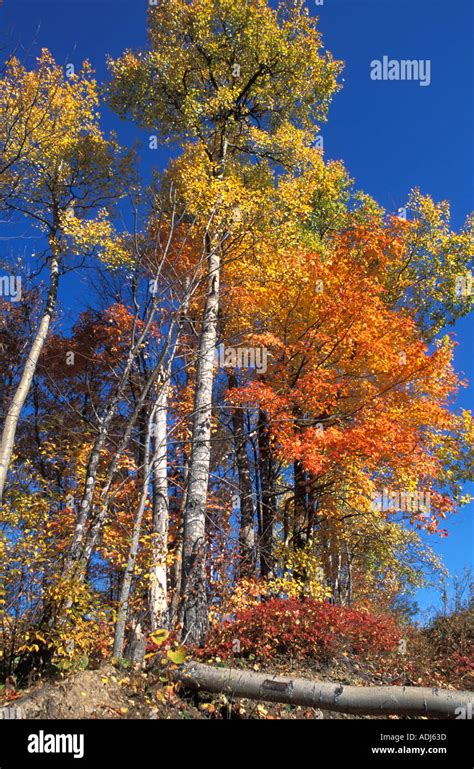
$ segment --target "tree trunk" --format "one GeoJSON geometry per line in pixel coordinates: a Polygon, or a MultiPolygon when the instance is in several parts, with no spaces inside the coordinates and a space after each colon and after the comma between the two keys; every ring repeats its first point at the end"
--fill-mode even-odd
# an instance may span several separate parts
{"type": "Polygon", "coordinates": [[[183,576],[182,572],[183,562],[183,531],[184,511],[186,507],[187,493],[187,482],[189,470],[189,461],[184,450],[183,452],[183,471],[182,482],[183,494],[179,514],[179,523],[174,544],[173,561],[173,566],[171,574],[171,586],[172,594],[169,613],[169,622],[170,628],[174,628],[178,623],[182,624],[183,619],[182,606],[182,584],[183,576]]]}
{"type": "MultiPolygon", "coordinates": [[[[192,644],[202,644],[206,638],[208,626],[208,613],[206,583],[206,507],[210,468],[212,420],[212,398],[219,304],[221,257],[221,245],[218,232],[211,233],[212,216],[204,236],[207,255],[207,284],[203,323],[199,345],[192,429],[192,440],[186,501],[183,524],[182,592],[183,639],[192,644]]],[[[215,180],[223,180],[227,153],[227,139],[223,130],[219,136],[217,160],[214,171],[215,180]]],[[[220,201],[218,197],[214,211],[219,211],[220,201]]]]}
{"type": "Polygon", "coordinates": [[[50,239],[53,253],[50,264],[50,281],[46,305],[38,329],[27,358],[20,381],[6,415],[0,447],[0,505],[2,504],[4,491],[9,467],[14,446],[16,432],[21,412],[26,401],[36,369],[38,361],[48,335],[52,317],[56,308],[59,279],[59,271],[58,248],[53,235],[50,239]]]}
{"type": "Polygon", "coordinates": [[[294,475],[294,508],[293,531],[293,544],[296,550],[304,547],[306,542],[307,520],[307,500],[306,475],[301,460],[297,460],[293,463],[294,475]]]}
{"type": "Polygon", "coordinates": [[[124,577],[121,585],[114,639],[113,654],[114,658],[122,658],[125,638],[125,633],[132,582],[140,543],[140,539],[143,517],[149,492],[150,468],[150,449],[151,423],[155,414],[151,414],[147,426],[144,451],[142,487],[138,506],[134,521],[131,540],[124,577]]]}
{"type": "Polygon", "coordinates": [[[125,657],[131,661],[134,668],[143,668],[146,651],[147,636],[142,627],[140,620],[136,620],[134,623],[129,636],[125,657]]]}
{"type": "Polygon", "coordinates": [[[191,662],[186,664],[172,673],[173,678],[188,688],[216,693],[223,693],[228,696],[290,704],[352,714],[379,716],[389,715],[412,716],[455,719],[459,715],[461,707],[467,710],[474,700],[474,694],[466,691],[454,691],[432,688],[396,686],[364,687],[344,686],[338,683],[320,682],[275,676],[236,669],[215,668],[204,664],[191,662]]]}
{"type": "Polygon", "coordinates": [[[260,539],[260,572],[262,577],[272,577],[274,568],[273,547],[274,526],[276,513],[276,504],[274,488],[273,460],[271,450],[266,416],[261,410],[259,415],[258,430],[259,462],[261,488],[262,528],[260,539]]]}
{"type": "Polygon", "coordinates": [[[192,445],[190,458],[186,506],[184,512],[183,565],[183,640],[190,644],[202,644],[207,634],[206,552],[206,542],[205,519],[210,467],[211,440],[212,397],[219,302],[220,258],[219,245],[208,240],[208,278],[204,319],[199,347],[192,429],[192,445]]]}
{"type": "MultiPolygon", "coordinates": [[[[255,515],[249,457],[247,452],[245,432],[244,415],[241,407],[237,407],[233,409],[233,429],[239,487],[240,509],[239,542],[239,558],[238,577],[255,577],[255,532],[254,525],[255,515]]],[[[228,374],[229,388],[237,388],[237,380],[234,372],[228,374]]]]}
{"type": "Polygon", "coordinates": [[[158,397],[154,419],[152,443],[153,449],[152,464],[153,480],[153,496],[152,529],[153,539],[149,598],[151,630],[168,627],[167,577],[168,536],[169,516],[167,463],[167,421],[168,383],[165,383],[158,397]]]}

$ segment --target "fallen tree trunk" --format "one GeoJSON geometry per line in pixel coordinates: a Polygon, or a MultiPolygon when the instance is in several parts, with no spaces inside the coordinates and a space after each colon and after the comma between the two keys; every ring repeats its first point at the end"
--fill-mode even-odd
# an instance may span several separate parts
{"type": "Polygon", "coordinates": [[[472,709],[474,695],[466,691],[452,691],[434,688],[395,686],[358,687],[326,682],[320,682],[228,668],[219,668],[191,661],[173,672],[171,677],[188,688],[249,699],[291,704],[353,714],[379,716],[389,715],[426,716],[437,718],[465,718],[472,709]]]}

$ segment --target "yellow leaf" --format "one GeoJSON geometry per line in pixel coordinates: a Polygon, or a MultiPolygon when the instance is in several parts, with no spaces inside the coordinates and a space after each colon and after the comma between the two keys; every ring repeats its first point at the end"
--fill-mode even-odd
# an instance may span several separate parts
{"type": "Polygon", "coordinates": [[[160,645],[166,641],[169,636],[169,632],[164,629],[158,629],[151,634],[150,637],[154,644],[160,645]]]}
{"type": "Polygon", "coordinates": [[[168,650],[167,655],[172,662],[177,665],[183,664],[186,658],[186,650],[184,646],[180,646],[173,650],[168,650]]]}

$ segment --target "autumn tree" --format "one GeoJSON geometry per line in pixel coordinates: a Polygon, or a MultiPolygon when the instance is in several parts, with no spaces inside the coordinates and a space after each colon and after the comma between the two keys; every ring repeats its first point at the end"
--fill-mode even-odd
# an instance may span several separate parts
{"type": "Polygon", "coordinates": [[[290,490],[283,495],[283,535],[293,549],[313,549],[317,554],[334,597],[341,594],[342,563],[348,563],[356,531],[347,539],[346,520],[354,519],[362,529],[372,518],[375,531],[379,520],[389,519],[401,510],[404,521],[436,531],[440,522],[460,501],[457,485],[469,466],[470,417],[467,413],[453,414],[448,406],[459,384],[452,368],[452,344],[446,337],[431,351],[423,340],[415,303],[410,312],[400,310],[390,297],[387,274],[406,264],[408,248],[404,224],[389,217],[384,225],[351,223],[348,217],[345,231],[333,235],[318,251],[308,250],[306,234],[301,245],[288,251],[284,259],[275,251],[273,258],[266,252],[265,260],[251,259],[240,269],[235,299],[239,305],[237,328],[251,329],[250,338],[268,346],[270,364],[267,372],[253,379],[231,395],[234,404],[257,404],[268,420],[274,455],[293,471],[293,481],[283,480],[290,490]],[[381,485],[410,490],[425,489],[431,496],[431,507],[373,507],[377,491],[381,485]]]}
{"type": "Polygon", "coordinates": [[[49,53],[44,50],[35,69],[28,72],[15,58],[9,61],[0,86],[0,145],[9,193],[3,196],[3,206],[14,215],[27,218],[33,222],[47,243],[42,261],[48,272],[47,290],[43,310],[24,364],[22,373],[4,420],[0,451],[0,501],[4,490],[18,423],[55,310],[61,273],[72,266],[73,261],[110,240],[112,232],[107,209],[122,193],[117,179],[126,180],[126,161],[121,161],[118,145],[114,139],[106,139],[98,126],[98,93],[89,65],[85,64],[81,72],[68,78],[49,53]],[[16,94],[15,117],[11,120],[12,94],[16,94]]]}
{"type": "MultiPolygon", "coordinates": [[[[110,89],[111,104],[122,115],[131,114],[143,127],[156,127],[166,140],[199,142],[208,165],[208,196],[217,218],[222,221],[222,204],[219,188],[233,159],[270,157],[279,160],[278,132],[283,125],[316,132],[315,120],[324,119],[340,66],[327,54],[321,54],[321,39],[314,20],[307,15],[301,3],[280,4],[275,11],[263,0],[253,0],[244,4],[230,0],[202,0],[192,5],[182,0],[168,0],[149,11],[150,51],[136,55],[129,51],[111,64],[113,79],[110,89]]],[[[194,409],[193,435],[184,526],[183,575],[184,637],[193,642],[202,643],[207,629],[207,607],[205,577],[205,537],[206,503],[209,475],[214,348],[217,340],[222,244],[227,229],[216,221],[206,235],[208,254],[208,288],[202,319],[194,409]]]]}

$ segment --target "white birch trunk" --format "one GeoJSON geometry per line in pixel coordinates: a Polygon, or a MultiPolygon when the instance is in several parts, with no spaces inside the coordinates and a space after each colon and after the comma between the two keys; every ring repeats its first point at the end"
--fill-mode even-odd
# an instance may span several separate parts
{"type": "Polygon", "coordinates": [[[191,662],[174,672],[172,677],[189,688],[250,699],[291,704],[353,714],[378,716],[389,715],[417,716],[454,719],[461,716],[461,708],[470,713],[474,699],[474,694],[470,692],[417,687],[395,686],[357,687],[333,683],[270,675],[235,669],[217,668],[203,664],[191,662]]]}
{"type": "Polygon", "coordinates": [[[184,512],[183,564],[183,640],[191,644],[201,644],[205,638],[207,629],[206,560],[205,519],[210,467],[211,441],[212,397],[219,302],[220,258],[219,246],[209,244],[208,278],[203,327],[200,339],[192,429],[192,443],[189,470],[186,506],[184,512]]]}
{"type": "Polygon", "coordinates": [[[152,528],[153,536],[152,559],[150,574],[150,613],[152,630],[168,627],[167,578],[168,536],[169,514],[167,464],[167,420],[168,384],[165,383],[157,399],[152,443],[153,447],[152,465],[153,479],[153,511],[152,528]]]}
{"type": "Polygon", "coordinates": [[[21,413],[30,389],[36,369],[38,361],[48,335],[52,317],[56,306],[59,280],[59,264],[57,256],[53,255],[50,265],[50,282],[46,306],[27,358],[20,381],[6,415],[0,447],[0,505],[2,504],[4,491],[14,446],[16,432],[21,413]]]}

